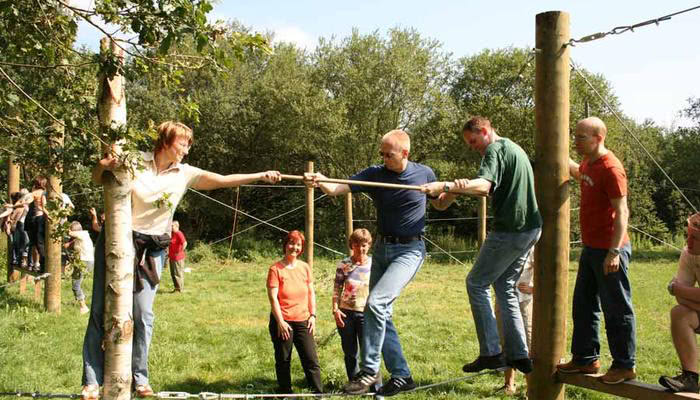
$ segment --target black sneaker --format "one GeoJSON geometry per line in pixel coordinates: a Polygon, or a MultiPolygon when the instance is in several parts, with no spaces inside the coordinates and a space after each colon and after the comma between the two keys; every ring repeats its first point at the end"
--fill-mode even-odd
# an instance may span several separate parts
{"type": "Polygon", "coordinates": [[[673,392],[688,392],[699,393],[699,387],[697,378],[695,378],[686,373],[682,373],[675,377],[661,376],[659,379],[659,383],[673,392]]]}
{"type": "Polygon", "coordinates": [[[373,374],[368,372],[361,370],[349,383],[344,386],[345,393],[357,395],[360,394],[368,393],[371,386],[378,382],[378,377],[380,372],[373,374]]]}
{"type": "Polygon", "coordinates": [[[506,367],[506,363],[502,352],[500,354],[492,356],[480,356],[474,361],[463,366],[462,370],[467,373],[474,373],[479,372],[485,369],[492,369],[494,370],[506,367]]]}
{"type": "Polygon", "coordinates": [[[512,360],[508,362],[508,365],[518,370],[524,374],[529,374],[533,369],[533,364],[531,359],[529,358],[524,358],[522,359],[512,360]]]}
{"type": "Polygon", "coordinates": [[[377,396],[387,396],[387,397],[395,395],[403,391],[408,391],[416,388],[416,384],[411,377],[392,377],[387,383],[387,384],[381,387],[377,393],[377,396]]]}

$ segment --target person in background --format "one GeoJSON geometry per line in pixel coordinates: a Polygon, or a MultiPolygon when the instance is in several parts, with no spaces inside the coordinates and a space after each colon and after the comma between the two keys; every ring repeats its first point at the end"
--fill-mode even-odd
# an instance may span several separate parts
{"type": "Polygon", "coordinates": [[[101,212],[98,220],[98,216],[95,208],[91,207],[89,211],[91,219],[91,227],[93,231],[99,234],[101,231],[105,221],[105,213],[101,212]]]}
{"type": "Polygon", "coordinates": [[[296,347],[308,384],[315,393],[323,393],[323,387],[321,382],[320,367],[313,335],[316,327],[316,302],[313,284],[313,273],[309,265],[298,258],[304,252],[305,238],[301,232],[295,230],[288,233],[283,244],[284,257],[270,267],[267,276],[267,291],[271,309],[269,331],[274,349],[276,375],[278,384],[278,392],[287,394],[292,393],[290,368],[292,352],[292,346],[296,347]]]}
{"type": "Polygon", "coordinates": [[[90,311],[85,302],[85,296],[81,288],[81,283],[87,271],[92,272],[94,269],[94,247],[88,231],[82,229],[82,225],[77,221],[73,221],[70,226],[69,235],[72,239],[65,246],[73,250],[75,257],[72,275],[72,288],[76,301],[78,301],[80,306],[79,314],[84,314],[90,311]]]}
{"type": "MultiPolygon", "coordinates": [[[[534,252],[531,252],[527,260],[522,273],[516,284],[516,290],[525,331],[528,348],[531,349],[532,326],[532,301],[534,289],[533,285],[534,269],[534,252]]],[[[515,395],[517,391],[517,387],[515,380],[516,370],[509,366],[504,373],[504,384],[503,389],[505,394],[509,396],[515,395]]],[[[499,321],[499,332],[503,338],[502,326],[500,322],[500,307],[495,307],[496,316],[499,321]]],[[[526,379],[530,375],[525,375],[526,379]]]]}
{"type": "Polygon", "coordinates": [[[187,242],[183,233],[179,228],[179,222],[175,220],[172,222],[171,235],[171,241],[168,254],[170,271],[174,286],[173,292],[181,293],[184,289],[185,250],[187,246],[187,242]]]}

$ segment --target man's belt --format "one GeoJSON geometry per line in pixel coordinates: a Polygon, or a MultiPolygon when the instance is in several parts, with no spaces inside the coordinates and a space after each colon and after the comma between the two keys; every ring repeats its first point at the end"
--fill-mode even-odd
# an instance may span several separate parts
{"type": "Polygon", "coordinates": [[[386,244],[405,244],[410,243],[414,241],[422,240],[422,237],[420,235],[412,236],[389,236],[381,235],[379,242],[386,244]]]}

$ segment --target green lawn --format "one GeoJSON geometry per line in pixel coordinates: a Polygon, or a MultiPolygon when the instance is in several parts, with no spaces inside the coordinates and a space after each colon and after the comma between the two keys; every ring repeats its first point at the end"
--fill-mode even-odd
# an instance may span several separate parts
{"type": "MultiPolygon", "coordinates": [[[[267,269],[274,259],[263,259],[250,263],[225,263],[208,258],[199,264],[191,265],[193,272],[186,275],[186,293],[170,294],[172,283],[166,272],[155,306],[156,320],[150,362],[151,383],[156,391],[172,391],[232,393],[269,393],[275,386],[273,351],[267,329],[269,309],[264,283],[267,269]]],[[[16,285],[0,291],[0,391],[29,391],[77,393],[80,385],[82,341],[88,316],[78,315],[78,306],[73,302],[69,279],[63,283],[61,316],[48,314],[27,294],[20,296],[16,285]]],[[[395,305],[395,319],[409,364],[418,383],[424,385],[462,376],[461,365],[477,356],[478,346],[464,286],[465,268],[458,264],[436,263],[428,261],[395,305]]],[[[633,295],[637,313],[638,351],[638,375],[640,380],[654,384],[660,374],[675,373],[678,367],[668,328],[668,311],[675,302],[666,292],[665,284],[676,271],[677,253],[659,250],[636,253],[632,263],[633,295]]],[[[334,260],[317,259],[315,268],[319,320],[317,338],[324,382],[328,390],[338,390],[346,380],[339,337],[335,333],[330,308],[334,260]]],[[[502,385],[502,376],[483,375],[470,382],[464,381],[404,396],[412,399],[443,398],[502,398],[495,390],[502,385]]],[[[611,397],[567,386],[567,397],[571,399],[602,399],[611,397]]],[[[303,373],[295,354],[292,371],[295,387],[303,387],[303,373]]],[[[610,362],[607,345],[603,337],[603,364],[606,368],[610,362]]],[[[575,277],[576,262],[572,262],[569,274],[571,291],[575,277]]],[[[91,282],[89,278],[83,285],[90,292],[91,282]]],[[[520,388],[525,384],[521,375],[518,379],[520,388]]]]}

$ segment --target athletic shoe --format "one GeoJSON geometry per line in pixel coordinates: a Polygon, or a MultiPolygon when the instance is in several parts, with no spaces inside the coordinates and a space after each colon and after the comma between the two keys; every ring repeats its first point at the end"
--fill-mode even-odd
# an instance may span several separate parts
{"type": "Polygon", "coordinates": [[[584,374],[595,374],[599,372],[600,366],[600,361],[596,360],[591,363],[587,365],[578,364],[573,360],[569,361],[569,362],[557,365],[557,370],[562,373],[571,374],[577,373],[584,374]]]}
{"type": "Polygon", "coordinates": [[[697,375],[694,377],[684,372],[679,375],[674,377],[662,376],[659,379],[659,383],[673,392],[688,392],[699,393],[700,391],[697,375]]]}
{"type": "Polygon", "coordinates": [[[416,384],[411,377],[392,377],[387,383],[378,390],[377,395],[380,396],[393,396],[403,391],[408,391],[416,388],[416,384]]]}
{"type": "Polygon", "coordinates": [[[485,369],[499,369],[507,366],[502,352],[500,354],[492,356],[480,356],[474,361],[463,366],[462,371],[468,373],[474,373],[479,372],[485,369]]]}
{"type": "Polygon", "coordinates": [[[357,395],[357,394],[361,394],[368,393],[371,386],[378,382],[378,377],[380,372],[374,374],[367,372],[361,369],[356,376],[347,384],[344,387],[345,393],[357,395]]]}
{"type": "Polygon", "coordinates": [[[533,368],[533,364],[531,359],[529,358],[524,358],[522,359],[512,360],[508,362],[508,365],[516,369],[524,374],[528,374],[532,372],[533,368]]]}
{"type": "Polygon", "coordinates": [[[621,383],[625,381],[632,380],[636,378],[636,374],[633,368],[610,368],[605,374],[597,378],[600,382],[608,384],[617,384],[621,383]]]}

